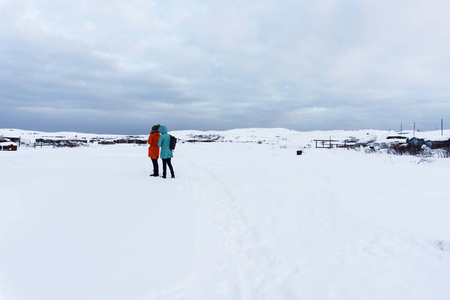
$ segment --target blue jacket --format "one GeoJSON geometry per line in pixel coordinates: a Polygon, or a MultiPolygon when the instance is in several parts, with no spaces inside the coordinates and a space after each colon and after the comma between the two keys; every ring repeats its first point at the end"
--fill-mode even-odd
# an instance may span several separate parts
{"type": "Polygon", "coordinates": [[[159,127],[159,131],[161,134],[160,139],[159,137],[158,145],[161,149],[160,156],[162,159],[171,158],[173,157],[173,153],[170,149],[170,137],[168,133],[167,128],[165,125],[163,125],[159,127]]]}

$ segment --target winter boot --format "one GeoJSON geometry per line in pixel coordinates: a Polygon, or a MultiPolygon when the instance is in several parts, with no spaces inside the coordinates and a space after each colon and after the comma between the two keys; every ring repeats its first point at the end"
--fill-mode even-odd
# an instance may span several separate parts
{"type": "Polygon", "coordinates": [[[162,178],[166,178],[166,172],[163,172],[163,174],[162,178]]]}
{"type": "Polygon", "coordinates": [[[171,176],[171,178],[175,178],[175,175],[172,171],[171,176]]]}
{"type": "Polygon", "coordinates": [[[155,177],[158,177],[160,175],[158,173],[154,173],[149,176],[155,177]]]}

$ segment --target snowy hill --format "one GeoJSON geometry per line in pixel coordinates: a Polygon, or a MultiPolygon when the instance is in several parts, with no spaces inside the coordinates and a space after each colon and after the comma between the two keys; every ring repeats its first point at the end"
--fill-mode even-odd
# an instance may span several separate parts
{"type": "MultiPolygon", "coordinates": [[[[236,129],[228,131],[175,131],[171,133],[184,141],[200,137],[219,138],[215,143],[179,143],[174,153],[175,180],[150,177],[152,169],[146,146],[123,144],[70,148],[22,147],[16,152],[0,152],[0,300],[99,300],[156,300],[241,299],[245,300],[338,299],[396,300],[401,299],[448,300],[450,293],[450,206],[447,183],[450,172],[450,159],[437,157],[423,161],[420,157],[377,154],[341,149],[314,149],[313,139],[385,139],[391,132],[368,130],[355,131],[301,132],[283,129],[236,129]],[[303,155],[297,157],[295,150],[304,148],[303,155]]],[[[30,140],[45,136],[94,138],[100,136],[77,133],[47,133],[2,129],[0,135],[22,137],[30,140]]],[[[121,138],[115,135],[100,135],[105,138],[121,138]]]]}
{"type": "MultiPolygon", "coordinates": [[[[280,128],[245,128],[223,131],[201,131],[193,130],[171,131],[169,133],[177,137],[181,142],[192,141],[228,142],[247,143],[282,144],[291,147],[305,147],[314,145],[314,139],[320,139],[325,140],[327,139],[338,140],[342,142],[346,140],[356,140],[363,143],[372,142],[386,142],[387,136],[397,136],[401,134],[394,131],[368,130],[342,131],[344,130],[324,131],[298,131],[280,128]]],[[[146,140],[149,135],[128,135],[100,134],[69,132],[54,132],[50,133],[46,132],[30,131],[15,129],[0,129],[0,136],[11,137],[21,137],[23,143],[33,143],[40,138],[79,139],[83,139],[87,140],[98,139],[112,140],[130,137],[146,140]]],[[[441,131],[419,132],[404,132],[401,135],[410,138],[414,136],[421,138],[435,140],[448,140],[450,137],[450,130],[445,130],[442,136],[441,131]]]]}

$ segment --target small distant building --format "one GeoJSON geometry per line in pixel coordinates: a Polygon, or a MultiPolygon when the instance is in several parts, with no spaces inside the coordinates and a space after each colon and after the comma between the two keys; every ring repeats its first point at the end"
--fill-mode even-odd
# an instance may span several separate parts
{"type": "MultiPolygon", "coordinates": [[[[17,151],[17,147],[18,147],[16,143],[12,142],[9,138],[0,137],[0,151],[17,151]]],[[[20,138],[19,139],[20,141],[20,138]]]]}
{"type": "Polygon", "coordinates": [[[116,139],[114,142],[117,144],[124,144],[128,143],[127,139],[121,138],[123,139],[116,139]]]}
{"type": "Polygon", "coordinates": [[[426,145],[430,148],[433,149],[446,148],[450,148],[450,140],[446,140],[442,141],[426,141],[426,145]]]}
{"type": "Polygon", "coordinates": [[[389,145],[395,145],[404,144],[408,143],[408,137],[402,136],[388,136],[386,139],[386,143],[389,145]]]}
{"type": "Polygon", "coordinates": [[[71,147],[69,148],[77,147],[83,144],[87,144],[87,140],[67,139],[68,138],[54,137],[47,137],[43,138],[37,138],[35,141],[34,145],[35,147],[39,146],[41,147],[45,146],[62,147],[71,147]]]}
{"type": "Polygon", "coordinates": [[[8,136],[0,136],[0,141],[1,143],[3,139],[4,140],[8,142],[12,142],[16,144],[16,146],[19,146],[20,148],[21,143],[21,139],[20,137],[8,136]]]}
{"type": "Polygon", "coordinates": [[[145,140],[137,138],[129,138],[131,139],[127,139],[127,143],[130,144],[134,144],[143,145],[147,144],[147,140],[145,140]]]}

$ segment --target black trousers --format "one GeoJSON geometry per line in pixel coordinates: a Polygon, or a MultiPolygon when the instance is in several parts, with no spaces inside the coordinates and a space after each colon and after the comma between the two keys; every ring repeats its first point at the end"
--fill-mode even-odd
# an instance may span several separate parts
{"type": "Polygon", "coordinates": [[[163,174],[166,174],[167,166],[168,165],[172,175],[174,174],[173,168],[171,162],[171,158],[165,158],[167,159],[162,159],[163,163],[163,174]]]}
{"type": "Polygon", "coordinates": [[[151,161],[152,159],[153,166],[153,170],[154,174],[159,174],[159,168],[157,159],[153,159],[152,157],[151,161]]]}

